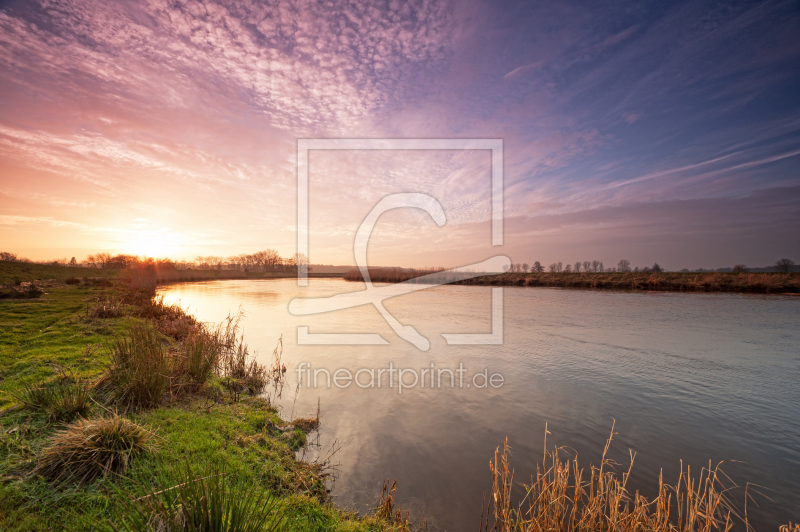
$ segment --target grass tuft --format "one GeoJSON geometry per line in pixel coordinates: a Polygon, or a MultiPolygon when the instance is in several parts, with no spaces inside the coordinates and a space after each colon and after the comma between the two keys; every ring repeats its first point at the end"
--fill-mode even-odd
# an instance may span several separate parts
{"type": "Polygon", "coordinates": [[[92,407],[89,384],[82,380],[75,380],[71,378],[56,378],[56,379],[37,384],[25,383],[21,384],[21,390],[14,395],[26,408],[46,414],[50,422],[71,421],[78,417],[84,417],[88,415],[92,407]]]}
{"type": "Polygon", "coordinates": [[[82,419],[55,433],[50,442],[40,455],[34,473],[54,481],[74,479],[81,483],[90,482],[109,473],[124,473],[134,455],[152,450],[152,433],[128,419],[115,415],[91,419],[82,419]]]}

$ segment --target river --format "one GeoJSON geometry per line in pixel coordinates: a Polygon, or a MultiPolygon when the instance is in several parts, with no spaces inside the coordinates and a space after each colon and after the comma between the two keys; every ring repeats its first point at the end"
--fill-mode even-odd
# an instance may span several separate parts
{"type": "Polygon", "coordinates": [[[403,324],[412,326],[431,342],[427,352],[398,337],[372,305],[309,316],[292,316],[287,304],[296,297],[323,297],[364,288],[362,284],[333,279],[310,279],[310,287],[302,288],[292,279],[176,283],[159,289],[168,301],[178,301],[202,321],[219,322],[242,306],[244,338],[266,363],[282,334],[289,381],[281,399],[283,418],[314,413],[320,400],[322,419],[319,447],[309,453],[324,455],[336,441],[334,499],[342,507],[364,512],[375,506],[384,479],[397,480],[400,505],[427,518],[433,530],[475,530],[479,524],[483,492],[492,488],[488,460],[508,436],[516,481],[527,482],[541,456],[546,423],[549,445],[567,445],[585,467],[598,464],[606,438],[616,423],[611,456],[627,468],[630,448],[636,455],[630,486],[652,496],[663,468],[665,482],[676,483],[682,461],[696,472],[708,464],[731,459],[722,469],[739,484],[754,483],[769,499],[755,495],[759,508],[748,504],[751,523],[759,530],[777,530],[778,526],[800,518],[800,297],[785,295],[696,294],[511,287],[503,288],[503,345],[447,345],[441,333],[491,333],[492,288],[442,285],[384,301],[386,309],[403,324]],[[298,326],[307,326],[310,333],[379,333],[389,345],[298,345],[298,326]],[[400,388],[390,368],[403,370],[404,387],[400,388]],[[328,387],[326,374],[338,371],[339,378],[328,387]],[[360,371],[357,384],[346,377],[360,371]]]}

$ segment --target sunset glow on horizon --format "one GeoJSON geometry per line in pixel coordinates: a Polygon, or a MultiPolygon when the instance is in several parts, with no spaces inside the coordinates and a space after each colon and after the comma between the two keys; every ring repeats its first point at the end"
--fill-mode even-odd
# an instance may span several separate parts
{"type": "Polygon", "coordinates": [[[295,254],[297,138],[503,138],[505,165],[505,245],[494,250],[489,239],[491,158],[485,151],[312,151],[310,159],[310,261],[317,264],[353,264],[352,237],[366,214],[386,194],[411,191],[433,194],[446,210],[447,224],[441,228],[419,212],[391,212],[382,217],[370,242],[370,260],[377,265],[452,267],[479,261],[499,252],[520,262],[599,259],[611,265],[623,257],[640,266],[657,262],[670,269],[772,264],[779,257],[800,255],[800,39],[800,15],[794,2],[741,3],[723,8],[709,2],[619,2],[612,5],[473,1],[258,2],[253,0],[101,2],[97,0],[13,0],[0,3],[0,248],[38,261],[106,252],[190,260],[199,255],[229,256],[273,247],[283,256],[295,254]]]}

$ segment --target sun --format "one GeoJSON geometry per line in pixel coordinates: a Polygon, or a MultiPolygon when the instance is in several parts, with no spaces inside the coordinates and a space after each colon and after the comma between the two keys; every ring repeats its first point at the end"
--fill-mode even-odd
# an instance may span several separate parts
{"type": "Polygon", "coordinates": [[[129,231],[122,246],[125,253],[141,256],[145,256],[155,258],[167,258],[174,255],[181,247],[182,238],[169,229],[163,228],[164,229],[153,230],[141,229],[133,231],[129,231]]]}

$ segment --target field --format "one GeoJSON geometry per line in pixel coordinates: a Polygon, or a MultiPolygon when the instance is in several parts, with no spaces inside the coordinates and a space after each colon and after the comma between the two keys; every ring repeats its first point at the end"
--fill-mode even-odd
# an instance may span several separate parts
{"type": "Polygon", "coordinates": [[[19,282],[54,279],[59,280],[64,280],[72,277],[81,278],[85,277],[114,278],[120,274],[119,270],[72,267],[21,262],[0,261],[0,284],[13,284],[19,282]]]}

